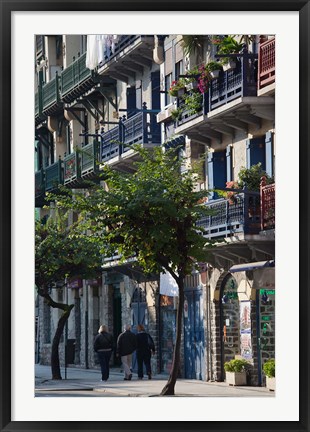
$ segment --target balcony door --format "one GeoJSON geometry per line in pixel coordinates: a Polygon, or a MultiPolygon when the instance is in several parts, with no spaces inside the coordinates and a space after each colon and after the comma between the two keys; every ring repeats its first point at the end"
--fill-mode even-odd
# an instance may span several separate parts
{"type": "MultiPolygon", "coordinates": [[[[222,189],[226,188],[227,173],[226,151],[219,151],[213,152],[208,153],[208,190],[212,190],[217,188],[222,189]]],[[[210,199],[219,199],[218,193],[212,192],[209,196],[210,199]]]]}

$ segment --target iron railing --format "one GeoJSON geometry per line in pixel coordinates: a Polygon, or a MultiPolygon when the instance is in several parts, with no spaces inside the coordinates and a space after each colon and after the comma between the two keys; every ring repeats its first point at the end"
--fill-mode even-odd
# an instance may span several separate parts
{"type": "MultiPolygon", "coordinates": [[[[182,98],[178,98],[177,102],[177,106],[184,109],[183,110],[181,119],[177,121],[178,126],[187,122],[203,114],[205,114],[240,97],[251,96],[257,96],[257,71],[255,67],[255,62],[257,58],[256,54],[237,54],[233,55],[230,55],[236,64],[236,68],[225,71],[221,71],[218,78],[213,79],[210,83],[208,91],[201,96],[201,103],[195,110],[191,109],[186,109],[186,104],[182,98]]],[[[191,90],[189,95],[196,91],[191,90]]]]}
{"type": "Polygon", "coordinates": [[[204,236],[208,238],[225,237],[233,236],[238,233],[251,234],[255,234],[259,233],[261,226],[261,214],[259,193],[241,193],[234,196],[233,200],[220,199],[212,201],[206,204],[206,208],[210,211],[210,215],[204,217],[199,221],[198,226],[204,228],[204,236]]]}
{"type": "Polygon", "coordinates": [[[160,125],[155,121],[156,113],[148,111],[145,106],[145,109],[126,120],[120,119],[119,125],[113,128],[113,129],[102,134],[101,141],[101,160],[106,161],[114,157],[122,154],[129,150],[133,144],[152,144],[157,145],[161,144],[160,125]]]}
{"type": "Polygon", "coordinates": [[[74,152],[64,157],[63,161],[64,171],[64,185],[75,182],[76,181],[80,178],[80,160],[78,152],[74,152]]]}
{"type": "Polygon", "coordinates": [[[94,174],[99,172],[99,144],[96,140],[94,142],[87,145],[82,148],[81,151],[80,158],[81,156],[81,175],[82,177],[88,174],[94,174]]]}

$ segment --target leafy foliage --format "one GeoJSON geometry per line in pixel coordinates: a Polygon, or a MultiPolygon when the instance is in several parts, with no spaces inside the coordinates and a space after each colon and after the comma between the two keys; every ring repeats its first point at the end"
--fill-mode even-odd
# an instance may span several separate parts
{"type": "Polygon", "coordinates": [[[192,270],[195,262],[206,259],[205,240],[197,226],[197,222],[206,212],[205,207],[197,203],[207,192],[195,192],[194,171],[190,171],[181,173],[181,167],[184,161],[178,156],[178,152],[174,149],[164,152],[159,147],[151,151],[143,149],[139,146],[134,146],[135,150],[139,153],[141,160],[136,165],[136,172],[132,174],[127,174],[105,167],[106,189],[96,185],[89,189],[87,195],[79,194],[72,200],[70,195],[56,197],[59,206],[65,208],[72,208],[80,213],[80,229],[89,231],[93,242],[97,242],[102,253],[106,256],[111,256],[118,252],[124,261],[133,257],[146,273],[160,272],[163,268],[172,272],[175,276],[189,274],[192,270]]]}
{"type": "Polygon", "coordinates": [[[243,359],[234,359],[224,363],[224,368],[226,372],[242,372],[248,370],[250,363],[243,359]]]}
{"type": "Polygon", "coordinates": [[[272,378],[275,377],[275,361],[274,359],[270,359],[266,361],[263,366],[263,370],[265,374],[268,378],[272,378]]]}
{"type": "Polygon", "coordinates": [[[241,168],[238,175],[239,179],[238,183],[238,187],[242,189],[245,187],[249,190],[254,191],[259,191],[261,179],[264,175],[266,178],[266,184],[271,184],[274,180],[261,168],[261,163],[257,163],[259,164],[253,165],[249,168],[241,168]]]}
{"type": "Polygon", "coordinates": [[[35,281],[38,288],[47,287],[53,282],[61,281],[65,278],[78,277],[89,277],[97,274],[100,269],[101,259],[99,249],[91,237],[77,229],[77,224],[67,225],[67,214],[62,214],[57,209],[54,217],[50,217],[46,222],[44,220],[36,221],[35,228],[35,281]]]}

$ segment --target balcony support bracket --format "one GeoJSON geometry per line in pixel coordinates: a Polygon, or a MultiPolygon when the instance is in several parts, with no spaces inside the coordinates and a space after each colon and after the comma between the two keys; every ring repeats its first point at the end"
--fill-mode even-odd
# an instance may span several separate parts
{"type": "Polygon", "coordinates": [[[103,88],[100,87],[99,90],[101,94],[107,102],[111,104],[115,110],[116,112],[117,110],[117,105],[110,96],[107,95],[103,89],[103,88]]]}
{"type": "Polygon", "coordinates": [[[80,117],[77,115],[75,111],[85,111],[85,109],[77,108],[66,107],[66,110],[72,113],[72,114],[75,118],[81,125],[84,129],[87,129],[87,127],[86,123],[82,121],[80,117]]]}

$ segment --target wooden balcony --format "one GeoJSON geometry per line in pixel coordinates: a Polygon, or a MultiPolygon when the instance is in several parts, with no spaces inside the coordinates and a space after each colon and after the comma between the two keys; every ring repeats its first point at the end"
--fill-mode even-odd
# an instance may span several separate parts
{"type": "Polygon", "coordinates": [[[99,162],[100,164],[99,156],[100,152],[99,151],[100,147],[98,142],[95,141],[85,146],[81,149],[80,157],[81,171],[81,178],[86,179],[93,180],[98,178],[99,170],[99,162]]]}
{"type": "Polygon", "coordinates": [[[275,229],[275,184],[266,185],[262,182],[261,187],[261,229],[266,230],[275,229]]]}
{"type": "Polygon", "coordinates": [[[42,85],[42,110],[43,114],[48,115],[53,115],[62,110],[63,104],[61,101],[60,96],[59,77],[56,71],[56,76],[51,80],[47,83],[42,85]]]}
{"type": "Polygon", "coordinates": [[[36,127],[38,125],[46,118],[44,114],[43,115],[43,110],[42,91],[42,87],[40,86],[38,86],[38,88],[35,94],[35,123],[36,127]]]}
{"type": "Polygon", "coordinates": [[[80,56],[76,59],[66,68],[61,72],[60,79],[61,97],[64,102],[69,103],[73,101],[91,89],[95,84],[95,77],[97,74],[96,72],[91,70],[86,67],[86,52],[80,56]]]}
{"type": "Polygon", "coordinates": [[[98,73],[101,75],[107,75],[112,78],[118,80],[128,83],[130,77],[135,79],[136,73],[142,73],[145,67],[150,68],[153,63],[154,36],[148,35],[122,35],[119,41],[115,46],[115,50],[110,56],[106,56],[103,62],[98,66],[98,73]]]}
{"type": "Polygon", "coordinates": [[[35,39],[36,58],[38,60],[40,60],[43,56],[44,58],[45,53],[44,36],[45,35],[37,35],[36,34],[35,39]]]}
{"type": "Polygon", "coordinates": [[[245,193],[241,193],[236,195],[233,203],[225,199],[220,199],[212,201],[206,204],[207,209],[213,213],[209,216],[203,217],[200,221],[198,225],[204,229],[204,236],[207,238],[223,238],[232,237],[236,235],[257,234],[260,232],[261,226],[261,217],[260,198],[259,193],[255,194],[245,193]]]}
{"type": "Polygon", "coordinates": [[[156,112],[149,112],[144,104],[145,109],[144,109],[128,119],[123,120],[121,119],[118,126],[102,134],[101,143],[101,162],[107,162],[112,160],[122,169],[127,170],[126,168],[130,169],[130,166],[137,156],[131,147],[134,144],[140,144],[146,148],[161,145],[160,125],[156,121],[156,112]]]}
{"type": "Polygon", "coordinates": [[[42,169],[36,172],[35,173],[35,207],[38,208],[42,207],[45,203],[44,197],[45,195],[45,183],[44,170],[42,169]]]}
{"type": "Polygon", "coordinates": [[[70,187],[78,187],[81,181],[80,160],[79,154],[76,152],[74,152],[64,157],[63,161],[64,171],[64,185],[70,187]]]}
{"type": "Polygon", "coordinates": [[[45,191],[48,192],[56,191],[60,185],[64,184],[63,183],[63,165],[61,160],[59,159],[58,161],[48,166],[44,169],[45,173],[45,191]]]}
{"type": "Polygon", "coordinates": [[[275,81],[275,38],[262,42],[259,47],[258,64],[258,89],[260,90],[274,83],[275,81]]]}

